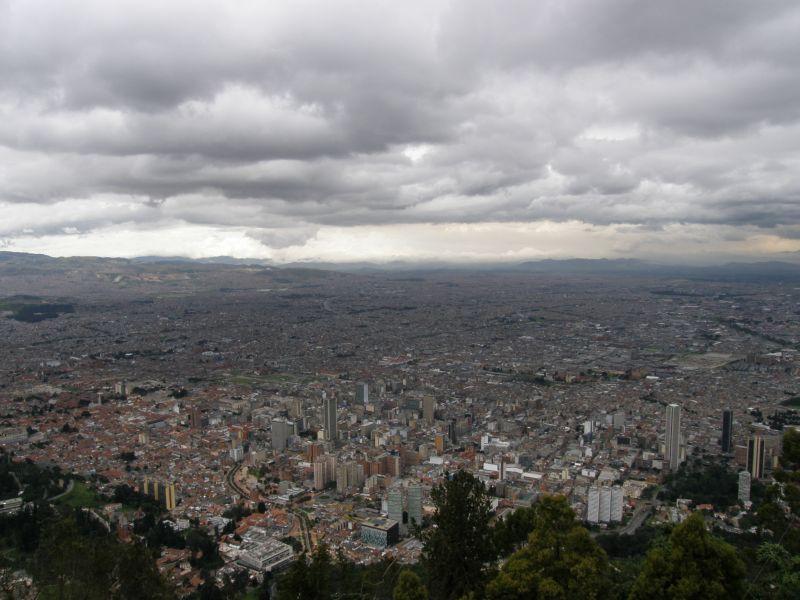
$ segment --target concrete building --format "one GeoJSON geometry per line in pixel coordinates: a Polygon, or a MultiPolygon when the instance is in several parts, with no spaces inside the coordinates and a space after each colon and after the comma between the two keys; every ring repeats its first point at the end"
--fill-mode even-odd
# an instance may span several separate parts
{"type": "Polygon", "coordinates": [[[420,485],[416,484],[413,484],[408,487],[408,499],[407,506],[408,520],[409,524],[414,523],[418,526],[422,526],[422,490],[420,485]]]}
{"type": "Polygon", "coordinates": [[[388,518],[398,523],[400,533],[404,533],[403,520],[403,495],[402,488],[398,486],[394,486],[388,490],[387,501],[387,510],[388,518]]]}
{"type": "Polygon", "coordinates": [[[666,411],[665,459],[670,470],[674,471],[678,469],[681,461],[681,450],[680,446],[681,436],[681,409],[679,405],[675,404],[669,404],[666,411]]]}
{"type": "Polygon", "coordinates": [[[723,411],[722,433],[721,444],[722,452],[727,454],[733,451],[732,437],[733,423],[733,410],[727,409],[723,411]]]}
{"type": "Polygon", "coordinates": [[[624,494],[621,486],[605,487],[592,486],[588,492],[586,521],[590,523],[601,523],[622,522],[624,500],[624,494]]]}
{"type": "Polygon", "coordinates": [[[600,522],[607,523],[611,521],[611,495],[612,497],[611,489],[607,487],[600,488],[599,507],[599,518],[600,522]]]}
{"type": "Polygon", "coordinates": [[[270,425],[271,433],[271,441],[273,449],[279,451],[285,450],[288,445],[288,442],[291,436],[295,434],[295,424],[291,421],[284,419],[273,419],[270,425]]]}
{"type": "Polygon", "coordinates": [[[422,408],[423,418],[424,422],[429,425],[433,424],[435,417],[435,401],[434,397],[430,395],[423,396],[422,404],[422,408]]]}
{"type": "Polygon", "coordinates": [[[142,483],[142,493],[151,497],[155,500],[160,503],[168,510],[173,510],[176,506],[176,500],[175,485],[172,483],[167,483],[162,481],[158,481],[145,477],[142,483]]]}
{"type": "Polygon", "coordinates": [[[338,438],[337,411],[337,405],[335,397],[333,395],[327,396],[323,399],[323,425],[325,432],[325,439],[329,441],[335,442],[338,438]]]}
{"type": "Polygon", "coordinates": [[[621,486],[613,486],[611,489],[611,499],[610,522],[621,522],[623,517],[624,494],[621,486]]]}
{"type": "Polygon", "coordinates": [[[600,490],[596,487],[591,487],[588,493],[586,521],[590,523],[598,523],[600,520],[600,490]]]}
{"type": "Polygon", "coordinates": [[[237,563],[256,572],[264,573],[277,571],[291,563],[294,557],[293,549],[288,545],[267,535],[266,530],[260,527],[250,527],[242,537],[237,563]]]}
{"type": "Polygon", "coordinates": [[[751,485],[751,475],[748,471],[744,470],[739,473],[738,480],[738,498],[740,502],[745,503],[750,501],[751,485]]]}
{"type": "Polygon", "coordinates": [[[360,382],[356,384],[356,404],[365,404],[369,403],[369,385],[365,382],[360,382]]]}
{"type": "Polygon", "coordinates": [[[377,518],[366,519],[361,522],[361,537],[362,541],[369,545],[379,548],[384,548],[396,543],[399,539],[399,523],[392,519],[385,519],[377,518]]]}
{"type": "Polygon", "coordinates": [[[764,458],[764,441],[763,437],[759,435],[755,435],[749,439],[747,453],[747,469],[753,479],[757,480],[763,478],[764,458]]]}

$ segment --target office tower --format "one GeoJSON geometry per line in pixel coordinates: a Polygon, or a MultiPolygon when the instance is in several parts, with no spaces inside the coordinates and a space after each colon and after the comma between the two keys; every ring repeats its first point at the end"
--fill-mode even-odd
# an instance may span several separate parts
{"type": "Polygon", "coordinates": [[[600,489],[599,510],[599,519],[601,522],[608,523],[611,519],[611,489],[607,487],[603,487],[600,489]]]}
{"type": "Polygon", "coordinates": [[[444,434],[435,434],[434,441],[435,449],[437,456],[442,456],[444,453],[444,434]]]}
{"type": "Polygon", "coordinates": [[[611,489],[611,496],[610,519],[611,522],[621,522],[623,515],[623,507],[624,495],[621,486],[613,486],[611,489]]]}
{"type": "Polygon", "coordinates": [[[598,523],[600,515],[600,492],[598,487],[594,486],[589,489],[587,504],[587,514],[586,521],[592,523],[598,523]]]}
{"type": "Polygon", "coordinates": [[[348,471],[347,464],[342,464],[337,466],[336,471],[336,489],[338,493],[344,493],[349,486],[348,477],[348,471]]]}
{"type": "Polygon", "coordinates": [[[314,482],[314,490],[321,490],[325,488],[327,483],[326,476],[326,462],[324,458],[318,458],[313,462],[314,482]]]}
{"type": "Polygon", "coordinates": [[[148,495],[161,504],[168,510],[173,510],[176,506],[176,501],[175,484],[153,480],[145,476],[143,481],[142,490],[143,494],[148,495]]]}
{"type": "Polygon", "coordinates": [[[426,423],[430,425],[434,422],[435,414],[435,401],[433,396],[428,395],[423,398],[422,405],[423,419],[426,423]]]}
{"type": "Polygon", "coordinates": [[[458,438],[456,428],[456,419],[451,419],[448,423],[448,436],[450,443],[454,446],[458,446],[458,438]]]}
{"type": "Polygon", "coordinates": [[[747,463],[747,468],[752,478],[756,480],[761,479],[763,475],[764,457],[764,439],[759,435],[755,435],[748,440],[747,463]]]}
{"type": "Polygon", "coordinates": [[[356,403],[365,404],[369,403],[369,385],[365,382],[360,382],[356,384],[356,403]]]}
{"type": "Polygon", "coordinates": [[[289,414],[292,418],[297,419],[302,419],[303,415],[303,400],[300,398],[293,398],[290,402],[288,408],[289,414]]]}
{"type": "Polygon", "coordinates": [[[723,411],[723,422],[722,431],[721,448],[723,453],[729,453],[733,450],[732,439],[733,415],[732,409],[727,409],[723,411]]]}
{"type": "Polygon", "coordinates": [[[751,481],[751,474],[745,470],[739,473],[738,482],[738,499],[743,503],[750,501],[751,481]]]}
{"type": "Polygon", "coordinates": [[[327,440],[335,442],[338,438],[337,417],[337,407],[335,398],[332,394],[330,397],[323,397],[323,424],[325,431],[325,435],[327,440]]]}
{"type": "Polygon", "coordinates": [[[612,420],[613,420],[613,427],[618,430],[624,430],[625,426],[625,413],[621,411],[617,411],[619,412],[614,413],[612,420]]]}
{"type": "Polygon", "coordinates": [[[422,523],[422,490],[420,485],[416,484],[413,484],[408,487],[408,519],[409,523],[416,523],[416,525],[421,527],[422,523]]]}
{"type": "Polygon", "coordinates": [[[274,419],[271,423],[271,440],[273,449],[279,451],[283,450],[287,447],[289,439],[295,432],[294,422],[283,419],[274,419]]]}
{"type": "Polygon", "coordinates": [[[679,405],[675,404],[667,405],[666,414],[665,458],[671,471],[677,470],[680,464],[681,414],[681,409],[679,405]]]}
{"type": "Polygon", "coordinates": [[[387,508],[388,518],[398,522],[402,533],[403,530],[403,500],[402,489],[396,486],[389,489],[388,493],[387,508]]]}

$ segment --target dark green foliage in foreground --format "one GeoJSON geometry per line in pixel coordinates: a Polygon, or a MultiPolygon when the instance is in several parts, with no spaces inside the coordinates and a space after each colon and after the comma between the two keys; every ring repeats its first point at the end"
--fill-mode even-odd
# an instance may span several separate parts
{"type": "Polygon", "coordinates": [[[490,501],[484,485],[470,474],[459,470],[441,485],[432,489],[431,499],[437,510],[430,522],[434,525],[427,529],[422,536],[425,546],[423,554],[423,564],[428,573],[428,586],[432,598],[444,600],[460,598],[470,592],[481,595],[489,570],[496,556],[490,525],[491,516],[490,501]]]}
{"type": "Polygon", "coordinates": [[[694,514],[674,529],[667,542],[657,546],[648,552],[643,568],[633,586],[630,596],[632,600],[702,599],[715,600],[743,598],[745,590],[745,567],[733,547],[709,534],[701,516],[694,514]]]}
{"type": "Polygon", "coordinates": [[[535,508],[522,507],[509,514],[504,520],[499,520],[495,525],[493,529],[493,536],[494,544],[499,557],[503,557],[508,556],[522,545],[528,538],[529,534],[533,531],[535,519],[535,508]]]}
{"type": "Polygon", "coordinates": [[[79,530],[74,519],[64,518],[51,523],[43,533],[43,539],[33,559],[31,570],[40,593],[40,598],[77,599],[158,599],[175,597],[156,570],[153,558],[144,547],[138,544],[119,544],[109,536],[88,534],[79,530]]]}
{"type": "Polygon", "coordinates": [[[317,547],[310,558],[302,554],[278,579],[278,589],[277,600],[329,600],[333,598],[354,598],[366,600],[392,600],[394,590],[403,567],[395,561],[385,560],[367,565],[356,565],[341,556],[332,557],[324,544],[317,547]]]}
{"type": "Polygon", "coordinates": [[[427,600],[428,596],[427,590],[418,575],[410,570],[406,569],[400,573],[398,580],[393,593],[393,600],[427,600]]]}
{"type": "Polygon", "coordinates": [[[610,582],[607,576],[608,560],[605,553],[590,536],[587,530],[575,521],[575,515],[564,497],[545,497],[535,506],[534,527],[527,544],[521,549],[514,553],[486,588],[486,596],[491,600],[522,600],[530,598],[606,598],[610,582]]]}

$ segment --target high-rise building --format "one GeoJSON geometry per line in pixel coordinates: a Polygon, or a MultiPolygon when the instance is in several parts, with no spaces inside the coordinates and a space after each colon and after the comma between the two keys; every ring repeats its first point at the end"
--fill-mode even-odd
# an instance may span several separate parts
{"type": "Polygon", "coordinates": [[[764,441],[763,437],[759,435],[755,435],[749,439],[748,443],[747,460],[747,469],[753,479],[757,480],[762,478],[763,474],[764,460],[764,441]]]}
{"type": "Polygon", "coordinates": [[[418,526],[422,526],[422,490],[420,485],[416,484],[413,484],[408,487],[408,519],[409,523],[414,523],[418,526]]]}
{"type": "Polygon", "coordinates": [[[335,442],[338,438],[337,417],[337,408],[335,396],[332,393],[330,397],[324,397],[323,402],[323,424],[325,431],[325,436],[327,440],[335,442]]]}
{"type": "Polygon", "coordinates": [[[595,486],[589,488],[587,504],[587,513],[586,520],[591,523],[598,523],[600,518],[600,490],[595,486]]]}
{"type": "Polygon", "coordinates": [[[199,409],[197,406],[193,406],[190,410],[189,417],[189,421],[191,429],[198,429],[202,427],[201,418],[201,414],[199,409]]]}
{"type": "Polygon", "coordinates": [[[611,522],[621,522],[623,517],[623,511],[624,495],[621,486],[613,486],[611,489],[611,496],[610,519],[611,522]]]}
{"type": "Polygon", "coordinates": [[[429,425],[434,422],[435,414],[435,402],[434,397],[430,395],[423,396],[422,404],[423,420],[429,425]]]}
{"type": "Polygon", "coordinates": [[[611,499],[612,493],[610,488],[606,487],[602,487],[600,490],[599,509],[599,520],[602,522],[607,523],[611,521],[611,499]]]}
{"type": "Polygon", "coordinates": [[[751,483],[751,476],[749,472],[744,470],[739,473],[738,480],[738,499],[743,503],[750,501],[751,483]]]}
{"type": "Polygon", "coordinates": [[[163,505],[168,510],[173,510],[176,506],[176,500],[175,485],[172,483],[167,483],[162,481],[158,481],[145,477],[142,486],[142,490],[143,494],[147,495],[163,505]]]}
{"type": "Polygon", "coordinates": [[[721,447],[723,453],[729,453],[733,450],[732,440],[733,418],[733,410],[727,409],[723,411],[721,447]]]}
{"type": "Polygon", "coordinates": [[[451,419],[448,423],[448,438],[450,442],[453,446],[458,446],[458,439],[456,425],[456,419],[451,419]]]}
{"type": "Polygon", "coordinates": [[[612,420],[613,422],[613,427],[618,430],[624,430],[625,426],[625,412],[619,411],[613,414],[612,420]]]}
{"type": "Polygon", "coordinates": [[[401,533],[403,533],[403,499],[402,488],[395,486],[388,490],[387,508],[388,518],[395,521],[400,524],[401,533]]]}
{"type": "Polygon", "coordinates": [[[666,414],[665,458],[671,471],[677,470],[680,464],[681,416],[681,409],[679,405],[675,404],[667,405],[666,414]]]}
{"type": "Polygon", "coordinates": [[[369,385],[365,382],[360,382],[356,384],[356,403],[365,404],[369,403],[369,385]]]}
{"type": "Polygon", "coordinates": [[[326,461],[322,458],[318,458],[313,462],[314,484],[314,490],[321,490],[325,488],[327,483],[326,474],[326,461]]]}
{"type": "Polygon", "coordinates": [[[588,492],[586,521],[592,523],[622,522],[624,495],[621,486],[605,487],[592,486],[588,492]]]}
{"type": "Polygon", "coordinates": [[[445,439],[443,434],[436,434],[434,438],[434,444],[437,456],[442,456],[444,453],[444,439],[445,439]]]}
{"type": "Polygon", "coordinates": [[[288,405],[288,409],[290,417],[297,419],[302,419],[303,415],[303,400],[300,398],[293,398],[288,405]]]}
{"type": "Polygon", "coordinates": [[[287,447],[289,439],[295,432],[295,428],[294,423],[285,419],[273,419],[270,426],[271,428],[271,442],[274,450],[282,451],[287,447]]]}

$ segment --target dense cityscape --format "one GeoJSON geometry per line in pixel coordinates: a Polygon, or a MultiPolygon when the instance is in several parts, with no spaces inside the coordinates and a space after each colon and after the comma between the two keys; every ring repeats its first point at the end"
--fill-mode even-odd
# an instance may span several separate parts
{"type": "Polygon", "coordinates": [[[790,0],[539,0],[168,0],[0,0],[0,600],[797,600],[800,590],[800,3],[790,0]]]}
{"type": "MultiPolygon", "coordinates": [[[[143,539],[141,507],[120,497],[120,489],[156,503],[157,525],[179,535],[198,528],[212,541],[218,561],[211,570],[196,563],[189,548],[161,547],[157,568],[180,595],[195,593],[207,580],[218,586],[242,573],[254,584],[285,570],[298,556],[321,546],[360,566],[387,560],[413,565],[422,559],[424,528],[436,511],[430,492],[457,471],[467,471],[487,489],[494,521],[549,496],[563,496],[579,519],[596,534],[634,535],[640,527],[671,526],[700,511],[709,527],[734,535],[763,535],[755,507],[780,464],[783,431],[800,424],[798,379],[800,334],[795,317],[800,288],[780,281],[739,282],[626,276],[544,275],[517,270],[348,273],[308,269],[95,260],[60,260],[6,253],[2,260],[3,306],[0,384],[3,418],[0,442],[6,457],[63,472],[51,501],[81,504],[121,540],[143,539]],[[701,465],[720,465],[736,482],[735,495],[715,503],[691,495],[670,501],[660,492],[671,474],[702,470],[701,465]],[[60,286],[64,294],[50,297],[47,286],[60,286]]],[[[23,493],[12,488],[3,502],[3,512],[25,511],[23,493]]]]}

